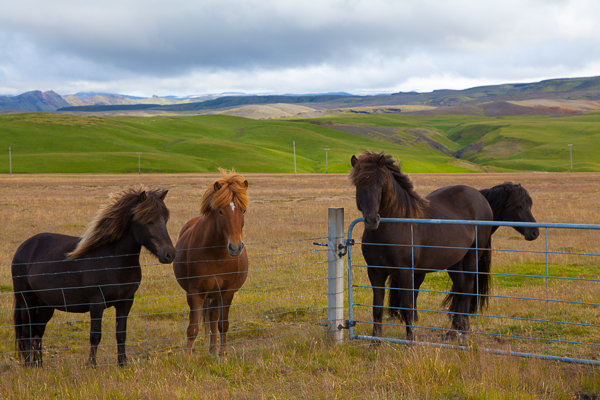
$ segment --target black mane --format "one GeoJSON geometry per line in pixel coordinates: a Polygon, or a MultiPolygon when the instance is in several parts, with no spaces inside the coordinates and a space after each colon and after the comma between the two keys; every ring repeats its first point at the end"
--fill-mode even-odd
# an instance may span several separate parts
{"type": "Polygon", "coordinates": [[[365,151],[358,156],[355,164],[350,173],[350,180],[357,188],[368,187],[378,185],[383,188],[383,194],[379,211],[381,215],[400,218],[421,218],[425,209],[428,204],[428,200],[424,199],[414,190],[414,186],[407,174],[402,173],[392,156],[384,154],[384,151],[377,153],[370,151],[365,151]]]}
{"type": "Polygon", "coordinates": [[[531,208],[533,203],[529,193],[519,184],[514,184],[511,182],[505,182],[505,183],[495,186],[489,189],[483,189],[479,191],[488,201],[495,215],[505,209],[514,209],[521,205],[527,207],[531,208]]]}

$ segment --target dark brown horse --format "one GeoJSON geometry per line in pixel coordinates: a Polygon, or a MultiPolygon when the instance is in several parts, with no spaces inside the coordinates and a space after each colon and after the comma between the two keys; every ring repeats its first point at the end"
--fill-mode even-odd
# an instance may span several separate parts
{"type": "Polygon", "coordinates": [[[382,321],[386,279],[390,276],[399,283],[400,313],[406,324],[407,340],[414,340],[413,327],[413,285],[411,268],[414,264],[415,287],[419,286],[427,272],[447,269],[453,282],[453,291],[450,295],[450,309],[453,313],[451,330],[446,337],[459,336],[463,341],[469,328],[468,312],[472,312],[473,304],[485,305],[488,291],[488,275],[481,275],[478,280],[474,277],[476,271],[488,272],[490,259],[481,255],[490,252],[476,251],[474,247],[491,248],[491,227],[480,227],[476,230],[473,226],[455,225],[413,224],[413,248],[405,245],[411,245],[411,223],[387,223],[379,224],[380,218],[411,218],[477,220],[493,220],[492,211],[485,197],[477,190],[467,186],[452,186],[435,191],[424,200],[414,190],[413,184],[394,162],[391,156],[383,153],[364,152],[357,157],[352,156],[350,178],[356,189],[357,207],[363,214],[365,228],[362,240],[362,251],[368,265],[367,269],[373,292],[373,336],[379,337],[382,333],[382,321]],[[471,302],[476,293],[482,296],[479,302],[471,302]],[[444,246],[452,248],[438,248],[444,246]]]}
{"type": "Polygon", "coordinates": [[[248,266],[247,254],[242,239],[242,232],[244,225],[244,218],[249,202],[247,193],[248,181],[238,174],[222,170],[223,178],[217,181],[206,190],[201,201],[201,215],[187,222],[182,229],[176,246],[177,254],[173,266],[175,275],[179,284],[187,293],[187,301],[190,308],[186,350],[187,355],[191,356],[194,343],[199,331],[200,310],[205,322],[210,322],[205,328],[205,333],[210,335],[209,353],[223,358],[227,355],[227,340],[226,336],[229,326],[229,311],[234,295],[241,287],[247,278],[248,266]],[[218,346],[217,329],[220,334],[220,347],[218,346]]]}
{"type": "MultiPolygon", "coordinates": [[[[493,220],[504,222],[536,222],[531,210],[533,205],[533,202],[527,190],[519,184],[514,184],[511,182],[506,182],[488,189],[483,189],[479,191],[488,201],[493,212],[493,220]]],[[[388,312],[392,318],[400,317],[399,309],[400,305],[399,290],[399,285],[394,279],[390,279],[389,307],[388,312]]],[[[513,228],[523,235],[526,240],[531,241],[537,239],[539,235],[539,229],[536,227],[515,227],[513,228]]],[[[415,278],[415,289],[419,289],[422,282],[415,278]]],[[[499,228],[495,225],[492,229],[492,234],[499,228]]],[[[416,303],[418,292],[415,292],[415,308],[417,308],[416,303]]],[[[489,251],[488,254],[482,254],[482,257],[490,257],[489,251]]],[[[417,321],[417,312],[415,311],[414,317],[417,321]]],[[[437,192],[435,191],[426,198],[437,192]]]]}
{"type": "Polygon", "coordinates": [[[26,365],[42,365],[42,338],[47,324],[55,310],[77,313],[91,312],[89,364],[96,365],[97,348],[101,339],[102,314],[105,309],[114,306],[116,310],[116,334],[119,366],[127,363],[125,348],[127,318],[134,301],[134,295],[141,283],[141,269],[139,259],[141,247],[145,247],[163,263],[169,263],[174,259],[175,250],[165,227],[170,213],[163,202],[168,190],[129,189],[111,196],[110,203],[100,210],[82,238],[52,233],[42,233],[29,238],[19,246],[13,258],[12,271],[15,298],[14,317],[17,351],[26,365]]]}

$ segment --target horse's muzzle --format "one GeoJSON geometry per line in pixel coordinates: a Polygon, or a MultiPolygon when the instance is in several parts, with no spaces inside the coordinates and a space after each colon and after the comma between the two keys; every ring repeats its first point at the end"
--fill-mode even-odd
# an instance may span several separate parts
{"type": "Polygon", "coordinates": [[[366,229],[371,230],[375,230],[379,227],[380,217],[378,213],[374,218],[372,215],[364,216],[364,224],[366,229]]]}
{"type": "Polygon", "coordinates": [[[527,241],[531,241],[536,240],[539,236],[539,229],[535,228],[530,231],[526,233],[525,238],[527,241]]]}
{"type": "Polygon", "coordinates": [[[175,256],[175,249],[176,248],[172,247],[169,249],[165,249],[167,250],[162,251],[158,254],[158,258],[160,262],[164,264],[168,264],[172,262],[174,260],[175,256]]]}
{"type": "Polygon", "coordinates": [[[229,243],[227,248],[230,255],[230,256],[235,257],[236,257],[240,256],[244,248],[244,244],[243,242],[239,242],[241,243],[237,246],[235,246],[231,243],[229,243]]]}

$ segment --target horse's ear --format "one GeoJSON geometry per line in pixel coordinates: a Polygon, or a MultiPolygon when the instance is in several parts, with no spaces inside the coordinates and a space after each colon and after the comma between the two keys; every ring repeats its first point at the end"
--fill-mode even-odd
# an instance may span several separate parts
{"type": "Polygon", "coordinates": [[[248,189],[249,184],[247,180],[244,180],[244,183],[243,183],[246,189],[247,187],[248,189]]]}
{"type": "Polygon", "coordinates": [[[385,166],[386,160],[385,155],[383,154],[381,154],[378,159],[378,166],[382,168],[385,166]]]}
{"type": "Polygon", "coordinates": [[[217,181],[216,181],[213,186],[214,191],[216,192],[223,186],[217,181]]]}
{"type": "Polygon", "coordinates": [[[139,201],[140,203],[146,200],[147,199],[147,195],[145,191],[142,191],[139,196],[139,201]]]}
{"type": "Polygon", "coordinates": [[[353,168],[355,167],[358,161],[357,157],[354,154],[351,158],[351,164],[353,168]]]}
{"type": "Polygon", "coordinates": [[[168,192],[168,190],[164,190],[164,191],[160,197],[160,200],[163,200],[163,202],[168,192]]]}

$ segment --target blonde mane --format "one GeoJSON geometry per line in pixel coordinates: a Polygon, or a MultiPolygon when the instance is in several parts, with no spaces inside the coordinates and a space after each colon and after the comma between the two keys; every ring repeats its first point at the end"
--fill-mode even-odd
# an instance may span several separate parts
{"type": "Polygon", "coordinates": [[[207,215],[213,210],[223,207],[232,203],[243,210],[247,209],[249,204],[248,193],[247,195],[248,182],[242,175],[238,174],[233,170],[229,171],[223,169],[219,169],[222,174],[222,178],[207,188],[201,200],[201,215],[207,215]]]}
{"type": "Polygon", "coordinates": [[[128,229],[132,220],[145,224],[157,219],[162,215],[166,221],[169,217],[169,212],[163,200],[167,190],[159,189],[146,190],[142,187],[136,189],[130,188],[118,193],[110,194],[109,203],[102,207],[89,225],[74,251],[67,254],[67,259],[73,259],[80,258],[94,249],[120,240],[128,229]]]}

